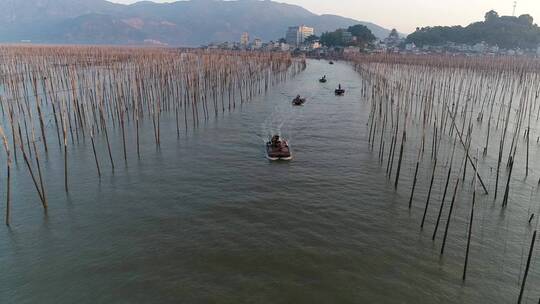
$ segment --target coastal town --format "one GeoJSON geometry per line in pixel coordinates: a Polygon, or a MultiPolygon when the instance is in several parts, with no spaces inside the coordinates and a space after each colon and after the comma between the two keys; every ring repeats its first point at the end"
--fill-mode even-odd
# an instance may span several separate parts
{"type": "Polygon", "coordinates": [[[288,52],[318,57],[325,57],[334,55],[353,54],[359,53],[374,54],[386,53],[424,55],[437,54],[472,56],[527,56],[540,57],[540,44],[536,47],[523,49],[519,47],[505,48],[483,41],[475,43],[458,43],[450,41],[437,44],[425,44],[420,46],[410,41],[406,35],[398,33],[397,29],[392,29],[387,37],[379,37],[364,44],[358,44],[356,35],[345,29],[335,31],[341,35],[342,44],[330,45],[322,41],[315,28],[304,25],[288,27],[283,38],[275,41],[264,41],[260,38],[251,36],[249,32],[244,32],[238,41],[214,43],[201,47],[208,49],[242,50],[255,51],[288,52]]]}

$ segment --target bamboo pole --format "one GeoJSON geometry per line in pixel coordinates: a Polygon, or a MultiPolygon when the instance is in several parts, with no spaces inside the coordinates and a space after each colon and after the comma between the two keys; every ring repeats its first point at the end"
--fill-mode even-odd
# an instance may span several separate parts
{"type": "Polygon", "coordinates": [[[535,243],[536,239],[537,231],[534,231],[530,247],[529,253],[525,270],[524,276],[522,280],[519,297],[518,298],[518,304],[522,303],[523,295],[527,280],[531,261],[534,250],[535,243]]]}
{"type": "Polygon", "coordinates": [[[10,151],[7,137],[1,125],[0,126],[0,136],[2,139],[4,147],[6,154],[6,204],[5,223],[8,227],[10,224],[10,212],[11,190],[11,155],[10,151]]]}
{"type": "MultiPolygon", "coordinates": [[[[476,196],[477,176],[476,173],[474,179],[473,194],[471,206],[470,217],[468,231],[467,243],[466,250],[464,266],[463,272],[462,281],[465,282],[466,278],[468,264],[470,248],[471,238],[473,225],[474,215],[475,202],[476,196]]],[[[476,168],[478,168],[478,164],[479,154],[477,150],[476,168]]]]}

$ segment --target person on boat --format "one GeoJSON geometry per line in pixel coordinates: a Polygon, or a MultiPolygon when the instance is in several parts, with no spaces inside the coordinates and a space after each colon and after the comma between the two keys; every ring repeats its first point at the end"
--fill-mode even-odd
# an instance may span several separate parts
{"type": "Polygon", "coordinates": [[[271,146],[275,148],[280,147],[281,143],[280,136],[278,135],[274,135],[271,140],[271,146]]]}
{"type": "Polygon", "coordinates": [[[342,90],[341,83],[340,85],[339,83],[338,90],[342,90]]]}
{"type": "Polygon", "coordinates": [[[325,80],[326,80],[326,75],[324,75],[322,79],[325,80]]]}

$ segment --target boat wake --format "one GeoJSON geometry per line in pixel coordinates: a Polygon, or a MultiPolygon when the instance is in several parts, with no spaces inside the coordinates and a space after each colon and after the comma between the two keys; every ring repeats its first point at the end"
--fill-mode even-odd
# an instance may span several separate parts
{"type": "Polygon", "coordinates": [[[296,129],[297,122],[303,115],[302,107],[291,107],[290,101],[295,97],[287,96],[282,96],[283,102],[276,104],[272,111],[261,125],[260,138],[261,142],[266,143],[274,135],[279,135],[287,139],[289,143],[293,142],[296,129]]]}

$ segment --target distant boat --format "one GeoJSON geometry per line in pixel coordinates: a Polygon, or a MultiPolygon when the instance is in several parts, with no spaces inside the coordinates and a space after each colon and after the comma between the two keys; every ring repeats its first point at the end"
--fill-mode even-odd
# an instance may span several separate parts
{"type": "Polygon", "coordinates": [[[297,96],[292,102],[293,105],[296,106],[303,106],[305,104],[306,100],[305,98],[301,98],[300,96],[297,96]]]}
{"type": "Polygon", "coordinates": [[[332,61],[330,61],[329,64],[332,65],[335,63],[332,61]]]}
{"type": "Polygon", "coordinates": [[[319,82],[322,83],[326,83],[327,81],[327,80],[326,76],[323,76],[320,80],[319,78],[319,82]]]}
{"type": "Polygon", "coordinates": [[[266,146],[267,154],[267,158],[272,161],[285,160],[292,160],[292,155],[288,143],[286,140],[281,139],[279,135],[276,135],[272,137],[271,141],[267,142],[266,146]]]}
{"type": "Polygon", "coordinates": [[[335,95],[338,96],[343,96],[345,93],[345,91],[341,86],[340,84],[339,86],[335,91],[335,95]]]}

